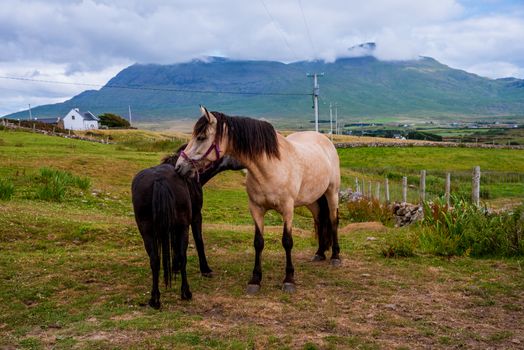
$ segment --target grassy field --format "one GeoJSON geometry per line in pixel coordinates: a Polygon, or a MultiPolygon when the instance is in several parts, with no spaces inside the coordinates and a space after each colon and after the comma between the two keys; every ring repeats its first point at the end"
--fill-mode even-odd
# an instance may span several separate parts
{"type": "MultiPolygon", "coordinates": [[[[243,186],[244,177],[241,172],[224,173],[211,181],[205,190],[204,227],[208,259],[215,272],[215,278],[207,279],[199,275],[195,248],[189,248],[189,280],[193,293],[193,301],[180,301],[178,280],[170,290],[161,289],[163,306],[159,312],[143,306],[147,301],[150,288],[149,264],[135,225],[130,200],[130,181],[138,170],[158,163],[160,158],[181,142],[170,135],[143,134],[139,131],[111,135],[116,144],[100,144],[20,132],[0,131],[0,178],[13,184],[15,191],[10,200],[0,200],[0,348],[87,348],[92,349],[137,348],[228,348],[327,349],[350,348],[368,349],[443,348],[522,348],[524,341],[524,279],[522,258],[504,259],[441,258],[417,252],[412,258],[386,259],[381,254],[382,243],[396,235],[410,236],[418,228],[400,229],[386,228],[377,223],[350,223],[342,204],[340,237],[344,265],[339,268],[309,262],[315,250],[310,214],[302,209],[297,209],[294,226],[294,257],[298,291],[291,295],[280,292],[284,271],[284,252],[281,246],[280,218],[275,213],[268,213],[263,258],[264,279],[261,292],[253,297],[244,293],[253,265],[253,229],[243,186]],[[66,188],[67,194],[61,202],[37,200],[37,193],[44,184],[42,167],[62,170],[91,183],[88,190],[72,185],[66,188]]],[[[524,172],[523,151],[422,148],[360,148],[340,150],[344,183],[351,184],[355,175],[379,179],[387,172],[416,174],[420,169],[466,171],[476,164],[487,170],[503,172],[524,172]]]]}

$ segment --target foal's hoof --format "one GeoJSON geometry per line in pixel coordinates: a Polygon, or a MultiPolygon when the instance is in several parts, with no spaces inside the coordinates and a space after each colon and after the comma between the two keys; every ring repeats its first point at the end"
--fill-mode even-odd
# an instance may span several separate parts
{"type": "Polygon", "coordinates": [[[160,305],[160,301],[156,301],[152,299],[150,301],[149,299],[148,305],[153,308],[158,310],[159,308],[160,310],[161,303],[160,305]]]}
{"type": "Polygon", "coordinates": [[[192,294],[190,290],[186,290],[181,293],[181,299],[184,300],[191,300],[192,298],[192,294]]]}
{"type": "Polygon", "coordinates": [[[313,262],[317,262],[326,260],[326,257],[324,256],[318,255],[320,254],[315,254],[313,258],[310,260],[313,262]]]}
{"type": "Polygon", "coordinates": [[[260,285],[254,284],[248,284],[247,288],[246,290],[247,294],[253,295],[258,293],[260,289],[260,285]]]}
{"type": "Polygon", "coordinates": [[[210,278],[214,277],[213,271],[208,271],[210,272],[202,272],[201,274],[203,277],[210,278]]]}
{"type": "Polygon", "coordinates": [[[296,291],[296,287],[294,283],[285,282],[284,284],[283,282],[282,290],[287,293],[294,293],[296,291]]]}
{"type": "Polygon", "coordinates": [[[340,267],[342,263],[341,264],[341,259],[337,258],[333,259],[331,259],[331,262],[330,262],[333,267],[340,267]]]}

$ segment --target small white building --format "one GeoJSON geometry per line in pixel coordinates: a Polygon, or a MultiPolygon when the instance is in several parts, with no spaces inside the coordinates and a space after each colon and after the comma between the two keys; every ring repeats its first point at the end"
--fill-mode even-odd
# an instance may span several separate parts
{"type": "Polygon", "coordinates": [[[74,108],[69,111],[64,117],[59,119],[58,125],[64,129],[68,130],[82,130],[99,129],[99,118],[94,115],[89,111],[85,112],[81,112],[78,108],[74,108]]]}

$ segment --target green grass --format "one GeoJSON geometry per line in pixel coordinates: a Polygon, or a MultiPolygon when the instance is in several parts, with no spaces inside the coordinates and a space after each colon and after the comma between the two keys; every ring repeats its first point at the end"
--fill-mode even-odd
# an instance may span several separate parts
{"type": "MultiPolygon", "coordinates": [[[[511,348],[514,340],[524,341],[518,321],[524,308],[521,295],[524,290],[521,259],[455,257],[445,258],[418,252],[414,256],[384,259],[382,249],[385,244],[395,245],[413,233],[402,229],[377,230],[347,225],[351,221],[341,205],[340,241],[343,263],[340,268],[333,268],[327,262],[316,264],[309,262],[316,249],[310,213],[302,209],[296,210],[293,254],[298,291],[290,296],[280,290],[285,268],[284,253],[281,242],[281,219],[274,213],[268,213],[262,262],[264,275],[261,293],[255,296],[245,296],[245,286],[250,277],[254,259],[252,220],[247,209],[247,197],[243,188],[244,175],[238,171],[221,174],[206,186],[203,215],[207,257],[216,276],[209,280],[200,276],[195,248],[190,245],[188,261],[188,276],[194,299],[188,303],[179,299],[179,277],[170,289],[161,288],[163,308],[159,312],[141,305],[148,300],[150,287],[149,264],[133,216],[130,200],[130,181],[138,170],[158,163],[165,152],[142,151],[119,144],[101,144],[0,130],[0,177],[13,184],[15,191],[10,200],[0,204],[0,347],[29,348],[131,349],[152,348],[211,349],[284,348],[356,348],[367,349],[390,348],[442,348],[457,346],[511,348]],[[72,181],[61,202],[37,200],[34,195],[42,180],[41,168],[60,177],[89,179],[90,185],[87,191],[72,181]]],[[[350,166],[353,153],[341,152],[344,173],[351,174],[359,168],[350,166]]],[[[521,168],[520,152],[510,153],[516,170],[521,168]]],[[[397,157],[391,152],[386,158],[374,160],[378,167],[397,157]]],[[[480,157],[495,158],[494,153],[482,153],[480,157]]],[[[407,248],[394,246],[395,253],[407,248]]]]}
{"type": "Polygon", "coordinates": [[[388,147],[382,148],[374,147],[339,149],[339,154],[341,158],[342,178],[344,185],[354,187],[355,177],[373,182],[373,192],[377,182],[382,182],[382,191],[384,187],[384,178],[388,176],[390,183],[391,200],[401,200],[401,180],[403,176],[408,176],[408,184],[416,189],[408,191],[409,201],[417,202],[420,171],[426,169],[426,189],[429,197],[439,197],[444,195],[445,187],[445,177],[447,172],[451,173],[451,192],[469,199],[471,195],[471,176],[474,166],[480,166],[482,174],[481,181],[481,198],[486,201],[503,198],[509,198],[520,199],[524,198],[524,152],[520,150],[498,149],[448,148],[426,147],[406,147],[402,148],[388,147]]]}

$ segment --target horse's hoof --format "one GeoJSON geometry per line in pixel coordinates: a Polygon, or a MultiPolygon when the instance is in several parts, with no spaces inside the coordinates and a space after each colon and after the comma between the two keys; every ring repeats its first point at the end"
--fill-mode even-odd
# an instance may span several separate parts
{"type": "Polygon", "coordinates": [[[313,262],[317,262],[326,260],[326,257],[324,256],[320,256],[322,255],[315,254],[313,258],[310,260],[313,262]]]}
{"type": "Polygon", "coordinates": [[[284,284],[283,282],[282,290],[287,293],[294,293],[296,291],[296,287],[294,283],[286,282],[284,284]]]}
{"type": "Polygon", "coordinates": [[[161,303],[160,305],[160,301],[156,301],[152,299],[148,302],[149,306],[153,308],[158,310],[159,308],[160,310],[161,303]]]}
{"type": "Polygon", "coordinates": [[[342,265],[341,260],[342,259],[336,258],[335,259],[331,259],[331,265],[334,267],[340,267],[342,265]]]}
{"type": "Polygon", "coordinates": [[[188,290],[181,293],[181,299],[184,300],[191,300],[192,298],[192,293],[188,290]]]}
{"type": "Polygon", "coordinates": [[[247,294],[253,295],[258,293],[260,289],[260,285],[256,284],[248,284],[247,288],[246,290],[247,294]]]}
{"type": "Polygon", "coordinates": [[[208,271],[210,272],[202,272],[201,274],[203,277],[210,278],[214,277],[213,271],[208,271]]]}

